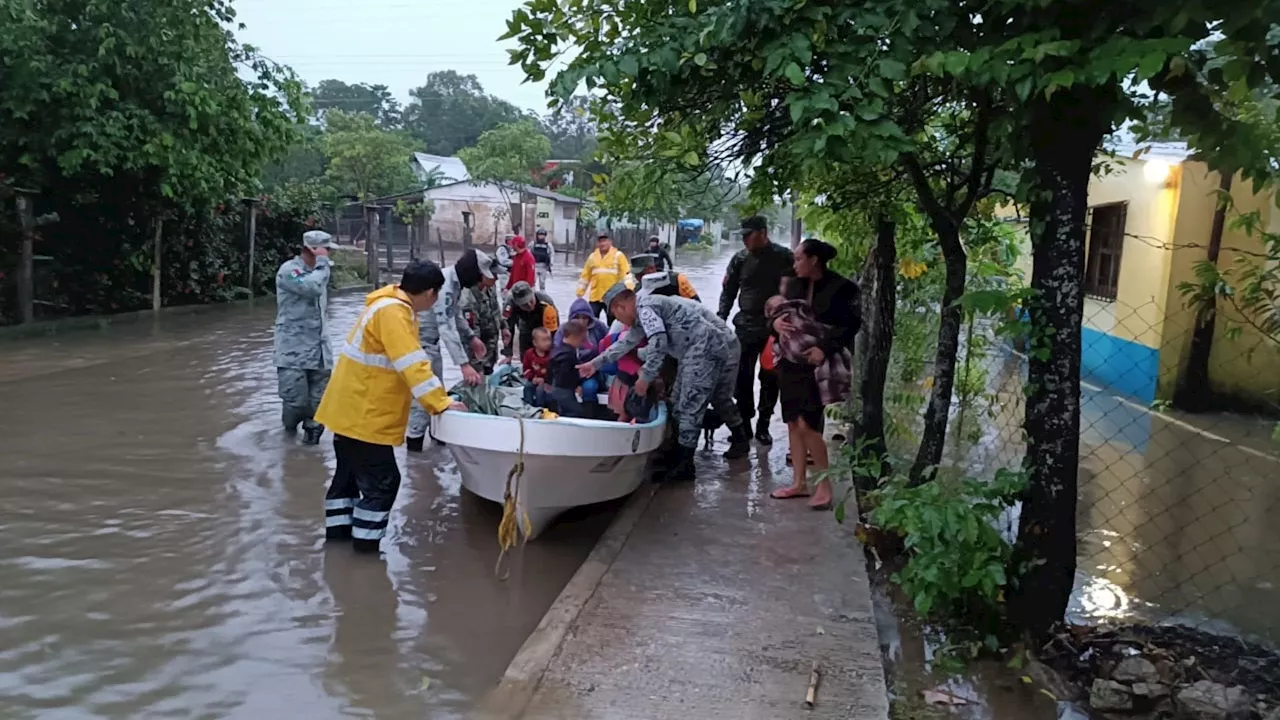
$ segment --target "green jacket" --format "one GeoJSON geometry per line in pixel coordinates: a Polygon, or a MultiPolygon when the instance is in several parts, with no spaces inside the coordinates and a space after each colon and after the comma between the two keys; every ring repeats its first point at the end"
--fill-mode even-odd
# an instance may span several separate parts
{"type": "Polygon", "coordinates": [[[741,342],[763,342],[770,333],[764,311],[765,303],[769,297],[780,294],[781,278],[794,276],[793,257],[791,250],[781,245],[772,243],[754,252],[743,249],[732,258],[726,270],[720,302],[718,316],[727,321],[735,300],[738,300],[739,311],[732,321],[741,342]]]}

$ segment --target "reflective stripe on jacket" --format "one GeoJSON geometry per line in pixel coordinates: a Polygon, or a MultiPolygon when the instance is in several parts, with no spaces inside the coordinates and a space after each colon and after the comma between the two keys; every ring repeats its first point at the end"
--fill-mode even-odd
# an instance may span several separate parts
{"type": "Polygon", "coordinates": [[[408,296],[396,286],[387,286],[369,294],[366,299],[366,308],[337,355],[337,362],[315,418],[337,434],[378,445],[398,445],[403,442],[408,421],[410,401],[415,400],[435,415],[444,411],[452,404],[440,378],[436,376],[419,342],[416,318],[408,296]]]}
{"type": "Polygon", "coordinates": [[[619,281],[625,282],[628,288],[634,288],[634,282],[629,261],[625,255],[616,248],[612,248],[602,257],[598,251],[591,252],[583,267],[577,291],[577,297],[586,297],[589,302],[600,302],[607,290],[619,281]]]}

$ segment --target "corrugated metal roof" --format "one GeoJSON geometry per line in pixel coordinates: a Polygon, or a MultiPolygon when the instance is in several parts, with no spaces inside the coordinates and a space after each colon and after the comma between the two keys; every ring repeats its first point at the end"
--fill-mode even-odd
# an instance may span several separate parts
{"type": "Polygon", "coordinates": [[[578,205],[582,205],[583,201],[577,198],[529,185],[525,185],[522,189],[530,194],[563,203],[578,205]]]}
{"type": "Polygon", "coordinates": [[[1193,152],[1185,142],[1138,142],[1128,131],[1122,130],[1104,139],[1103,150],[1124,158],[1134,158],[1146,160],[1159,159],[1167,162],[1180,163],[1192,156],[1193,152]]]}
{"type": "Polygon", "coordinates": [[[463,162],[458,157],[448,157],[415,152],[414,157],[415,162],[424,173],[434,168],[438,168],[443,175],[445,179],[453,181],[465,181],[470,179],[469,172],[463,162]]]}

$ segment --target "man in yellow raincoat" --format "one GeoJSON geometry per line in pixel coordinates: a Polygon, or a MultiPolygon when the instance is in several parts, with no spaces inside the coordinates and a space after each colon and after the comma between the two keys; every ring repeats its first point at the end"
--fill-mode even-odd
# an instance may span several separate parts
{"type": "Polygon", "coordinates": [[[597,251],[590,254],[584,264],[576,294],[587,299],[597,317],[604,311],[607,324],[612,324],[613,318],[609,309],[603,301],[604,294],[616,283],[623,282],[629,290],[634,288],[634,280],[631,274],[631,267],[627,257],[613,246],[610,236],[602,231],[597,238],[597,251]]]}
{"type": "Polygon", "coordinates": [[[404,441],[411,398],[433,414],[466,407],[451,400],[420,344],[416,313],[431,309],[445,280],[441,268],[429,261],[414,261],[405,270],[400,284],[383,287],[366,296],[366,308],[336,355],[337,363],[316,414],[317,420],[333,431],[337,467],[325,500],[327,539],[352,539],[356,551],[377,553],[401,482],[393,448],[404,441]]]}

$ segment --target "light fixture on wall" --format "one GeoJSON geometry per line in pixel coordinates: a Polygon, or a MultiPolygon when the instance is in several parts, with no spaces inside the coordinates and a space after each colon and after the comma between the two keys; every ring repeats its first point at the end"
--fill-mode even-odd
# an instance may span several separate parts
{"type": "Polygon", "coordinates": [[[1145,162],[1143,170],[1144,179],[1150,183],[1156,185],[1164,185],[1171,177],[1173,170],[1172,165],[1164,160],[1154,159],[1150,159],[1145,162]]]}

